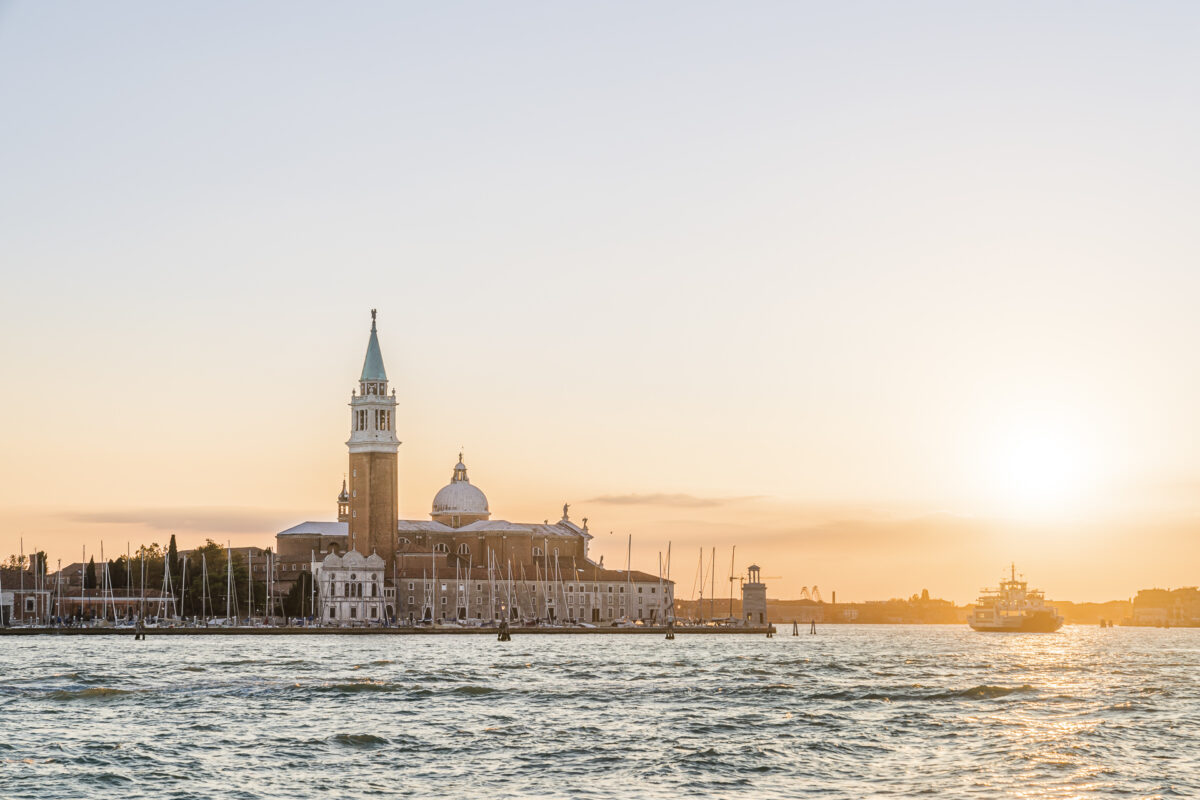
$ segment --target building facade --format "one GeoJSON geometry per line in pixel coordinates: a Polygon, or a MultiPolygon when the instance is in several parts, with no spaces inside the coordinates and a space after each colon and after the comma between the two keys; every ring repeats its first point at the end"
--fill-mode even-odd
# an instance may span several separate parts
{"type": "Polygon", "coordinates": [[[432,499],[428,519],[398,519],[396,397],[389,389],[373,310],[367,352],[357,389],[351,395],[348,481],[337,498],[337,521],[306,521],[276,534],[277,580],[282,591],[304,571],[312,572],[319,597],[322,624],[370,624],[376,621],[484,623],[501,619],[524,622],[540,620],[594,624],[663,623],[673,615],[674,584],[658,575],[637,571],[608,569],[590,558],[588,521],[572,522],[566,503],[558,522],[518,523],[493,518],[486,494],[470,480],[461,452],[448,482],[432,499]]]}

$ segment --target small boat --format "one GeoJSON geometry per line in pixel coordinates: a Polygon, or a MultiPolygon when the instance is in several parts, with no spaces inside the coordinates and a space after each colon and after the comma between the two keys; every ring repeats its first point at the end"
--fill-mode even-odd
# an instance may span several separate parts
{"type": "Polygon", "coordinates": [[[968,623],[973,630],[984,632],[1053,632],[1060,629],[1064,621],[1055,608],[1046,604],[1043,591],[1028,589],[1026,582],[1015,578],[1015,564],[1010,567],[1010,578],[1001,581],[999,589],[984,589],[968,619],[968,623]]]}

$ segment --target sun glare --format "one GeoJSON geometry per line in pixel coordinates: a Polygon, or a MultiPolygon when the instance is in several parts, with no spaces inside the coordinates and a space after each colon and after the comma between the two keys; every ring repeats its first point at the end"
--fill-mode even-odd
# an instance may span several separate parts
{"type": "Polygon", "coordinates": [[[1003,513],[1016,516],[1055,516],[1078,511],[1093,478],[1093,462],[1082,442],[1069,431],[1061,428],[1044,426],[1040,427],[1021,427],[1010,432],[998,441],[995,448],[992,479],[996,497],[1003,513]]]}

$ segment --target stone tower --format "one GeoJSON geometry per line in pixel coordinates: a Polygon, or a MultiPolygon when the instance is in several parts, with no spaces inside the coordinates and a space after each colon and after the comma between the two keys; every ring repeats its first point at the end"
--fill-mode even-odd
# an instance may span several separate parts
{"type": "Polygon", "coordinates": [[[376,330],[376,311],[371,309],[372,325],[358,391],[351,396],[351,435],[347,443],[349,454],[349,547],[365,555],[376,553],[383,558],[389,570],[394,561],[394,551],[398,517],[398,489],[397,452],[400,443],[395,436],[395,393],[387,394],[387,379],[376,330]]]}
{"type": "Polygon", "coordinates": [[[742,602],[743,618],[746,624],[752,626],[763,626],[769,624],[767,619],[766,586],[761,582],[760,569],[757,565],[751,565],[748,569],[748,580],[742,585],[742,602]]]}

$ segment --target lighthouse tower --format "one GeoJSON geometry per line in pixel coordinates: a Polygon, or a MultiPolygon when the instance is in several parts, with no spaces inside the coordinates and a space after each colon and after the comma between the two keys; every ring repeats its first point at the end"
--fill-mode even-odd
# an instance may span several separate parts
{"type": "Polygon", "coordinates": [[[397,403],[394,391],[388,394],[387,379],[376,330],[376,310],[371,309],[372,322],[369,341],[358,390],[351,395],[351,434],[347,444],[349,451],[349,547],[365,555],[377,553],[389,568],[393,562],[398,516],[398,491],[397,452],[400,443],[395,436],[395,410],[397,403]]]}

